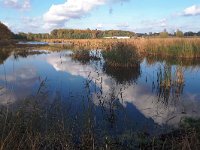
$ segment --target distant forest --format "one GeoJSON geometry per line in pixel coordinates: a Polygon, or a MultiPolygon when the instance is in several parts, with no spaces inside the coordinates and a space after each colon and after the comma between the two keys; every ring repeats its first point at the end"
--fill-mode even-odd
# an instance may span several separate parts
{"type": "Polygon", "coordinates": [[[21,32],[17,34],[14,34],[7,26],[0,22],[0,40],[14,39],[25,40],[31,40],[50,39],[98,39],[107,37],[120,36],[136,37],[159,37],[163,38],[170,37],[187,37],[200,36],[200,32],[194,33],[196,32],[187,32],[183,33],[182,31],[178,30],[174,33],[172,34],[168,33],[166,29],[162,32],[158,33],[153,33],[151,32],[147,34],[148,33],[135,33],[130,31],[114,30],[92,30],[88,29],[84,30],[72,29],[55,29],[49,33],[36,33],[38,34],[32,33],[25,33],[21,32]]]}
{"type": "Polygon", "coordinates": [[[114,30],[104,30],[106,31],[98,30],[92,30],[88,29],[86,30],[68,29],[56,29],[52,31],[50,32],[52,33],[40,33],[36,34],[30,33],[19,33],[15,36],[19,39],[35,40],[44,39],[99,39],[107,37],[120,36],[127,36],[131,38],[134,37],[159,37],[163,38],[172,37],[189,37],[200,36],[200,32],[187,32],[183,33],[182,31],[178,30],[174,33],[172,34],[167,32],[166,29],[162,32],[157,33],[153,33],[151,32],[147,34],[148,33],[135,33],[130,31],[114,30]]]}
{"type": "Polygon", "coordinates": [[[126,36],[131,37],[135,36],[135,34],[134,32],[118,30],[108,30],[104,31],[98,30],[92,30],[88,29],[84,30],[70,29],[56,29],[52,31],[51,32],[50,34],[46,33],[42,34],[41,33],[37,34],[29,33],[28,34],[24,33],[18,33],[17,38],[22,39],[34,40],[35,39],[70,39],[94,39],[107,37],[118,36],[126,36]]]}

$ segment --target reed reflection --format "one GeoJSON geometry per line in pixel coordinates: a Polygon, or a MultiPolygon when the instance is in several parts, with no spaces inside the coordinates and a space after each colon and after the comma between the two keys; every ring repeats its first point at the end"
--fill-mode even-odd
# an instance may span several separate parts
{"type": "Polygon", "coordinates": [[[165,66],[159,68],[157,73],[157,77],[156,86],[154,82],[152,84],[153,90],[155,89],[157,94],[158,100],[158,102],[162,102],[166,107],[168,106],[169,102],[173,101],[175,102],[178,100],[180,100],[180,98],[183,93],[184,85],[185,87],[184,74],[183,67],[181,66],[176,66],[173,72],[172,70],[172,66],[167,64],[163,65],[165,66]]]}

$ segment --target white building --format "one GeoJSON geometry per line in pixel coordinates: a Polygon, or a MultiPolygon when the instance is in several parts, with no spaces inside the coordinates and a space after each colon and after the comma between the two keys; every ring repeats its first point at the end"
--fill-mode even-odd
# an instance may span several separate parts
{"type": "Polygon", "coordinates": [[[132,37],[126,36],[114,36],[112,37],[105,37],[103,38],[112,39],[130,39],[132,37]]]}

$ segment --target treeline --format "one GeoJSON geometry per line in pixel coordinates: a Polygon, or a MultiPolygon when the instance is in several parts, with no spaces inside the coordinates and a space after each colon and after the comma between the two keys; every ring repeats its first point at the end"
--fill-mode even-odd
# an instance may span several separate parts
{"type": "Polygon", "coordinates": [[[0,22],[0,40],[14,39],[12,38],[14,38],[14,34],[7,26],[0,22]]]}
{"type": "Polygon", "coordinates": [[[18,33],[17,36],[18,39],[26,39],[30,40],[41,39],[77,39],[95,39],[108,37],[119,36],[126,36],[131,37],[135,36],[135,34],[134,32],[118,30],[108,30],[104,31],[100,30],[91,30],[89,29],[85,30],[67,29],[56,29],[52,31],[51,32],[50,34],[46,33],[42,34],[41,33],[37,34],[29,33],[28,34],[24,33],[18,33]]]}
{"type": "Polygon", "coordinates": [[[153,32],[147,33],[136,33],[128,31],[116,30],[108,30],[104,31],[98,30],[84,30],[66,29],[56,29],[52,31],[50,32],[52,33],[40,33],[36,34],[32,33],[22,33],[22,32],[15,35],[16,38],[19,39],[30,40],[49,39],[98,39],[107,37],[120,36],[136,37],[159,37],[163,38],[172,37],[195,37],[200,36],[200,31],[198,32],[185,32],[185,33],[179,30],[173,33],[169,33],[165,30],[161,32],[157,33],[151,33],[153,32]]]}
{"type": "Polygon", "coordinates": [[[191,32],[193,31],[185,32],[185,33],[178,29],[179,30],[177,30],[173,33],[166,32],[168,31],[165,29],[161,32],[154,33],[150,32],[148,34],[146,33],[137,33],[135,34],[139,37],[159,37],[163,38],[172,37],[193,37],[197,36],[196,37],[200,36],[200,31],[198,32],[191,32]]]}
{"type": "Polygon", "coordinates": [[[104,30],[106,31],[100,30],[92,30],[88,29],[84,30],[72,29],[55,29],[49,33],[36,33],[38,34],[32,33],[25,33],[21,32],[17,34],[14,34],[7,26],[0,22],[0,40],[4,39],[12,39],[27,40],[31,40],[50,39],[98,39],[107,37],[120,36],[136,37],[159,37],[163,38],[172,37],[189,37],[200,36],[200,31],[198,32],[185,32],[185,33],[179,30],[173,33],[168,33],[166,29],[165,28],[162,32],[156,33],[151,33],[153,32],[147,33],[135,33],[130,31],[116,30],[104,30]]]}
{"type": "Polygon", "coordinates": [[[180,37],[187,37],[192,36],[190,37],[195,36],[200,36],[200,31],[196,33],[194,32],[189,31],[191,32],[185,32],[185,33],[180,30],[178,30],[172,34],[173,33],[168,33],[166,29],[162,32],[161,31],[159,35],[161,36],[159,37],[163,37],[173,36],[180,37]]]}

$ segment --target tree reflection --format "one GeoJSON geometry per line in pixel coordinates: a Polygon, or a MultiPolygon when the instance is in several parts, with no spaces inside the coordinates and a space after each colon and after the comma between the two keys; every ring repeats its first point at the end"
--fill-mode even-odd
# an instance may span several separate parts
{"type": "Polygon", "coordinates": [[[13,55],[16,60],[20,57],[25,58],[27,58],[28,56],[37,55],[44,54],[48,53],[45,51],[31,50],[17,50],[19,51],[15,51],[13,55]]]}
{"type": "Polygon", "coordinates": [[[0,64],[3,64],[6,59],[11,55],[11,51],[9,50],[1,49],[0,52],[0,64]]]}

